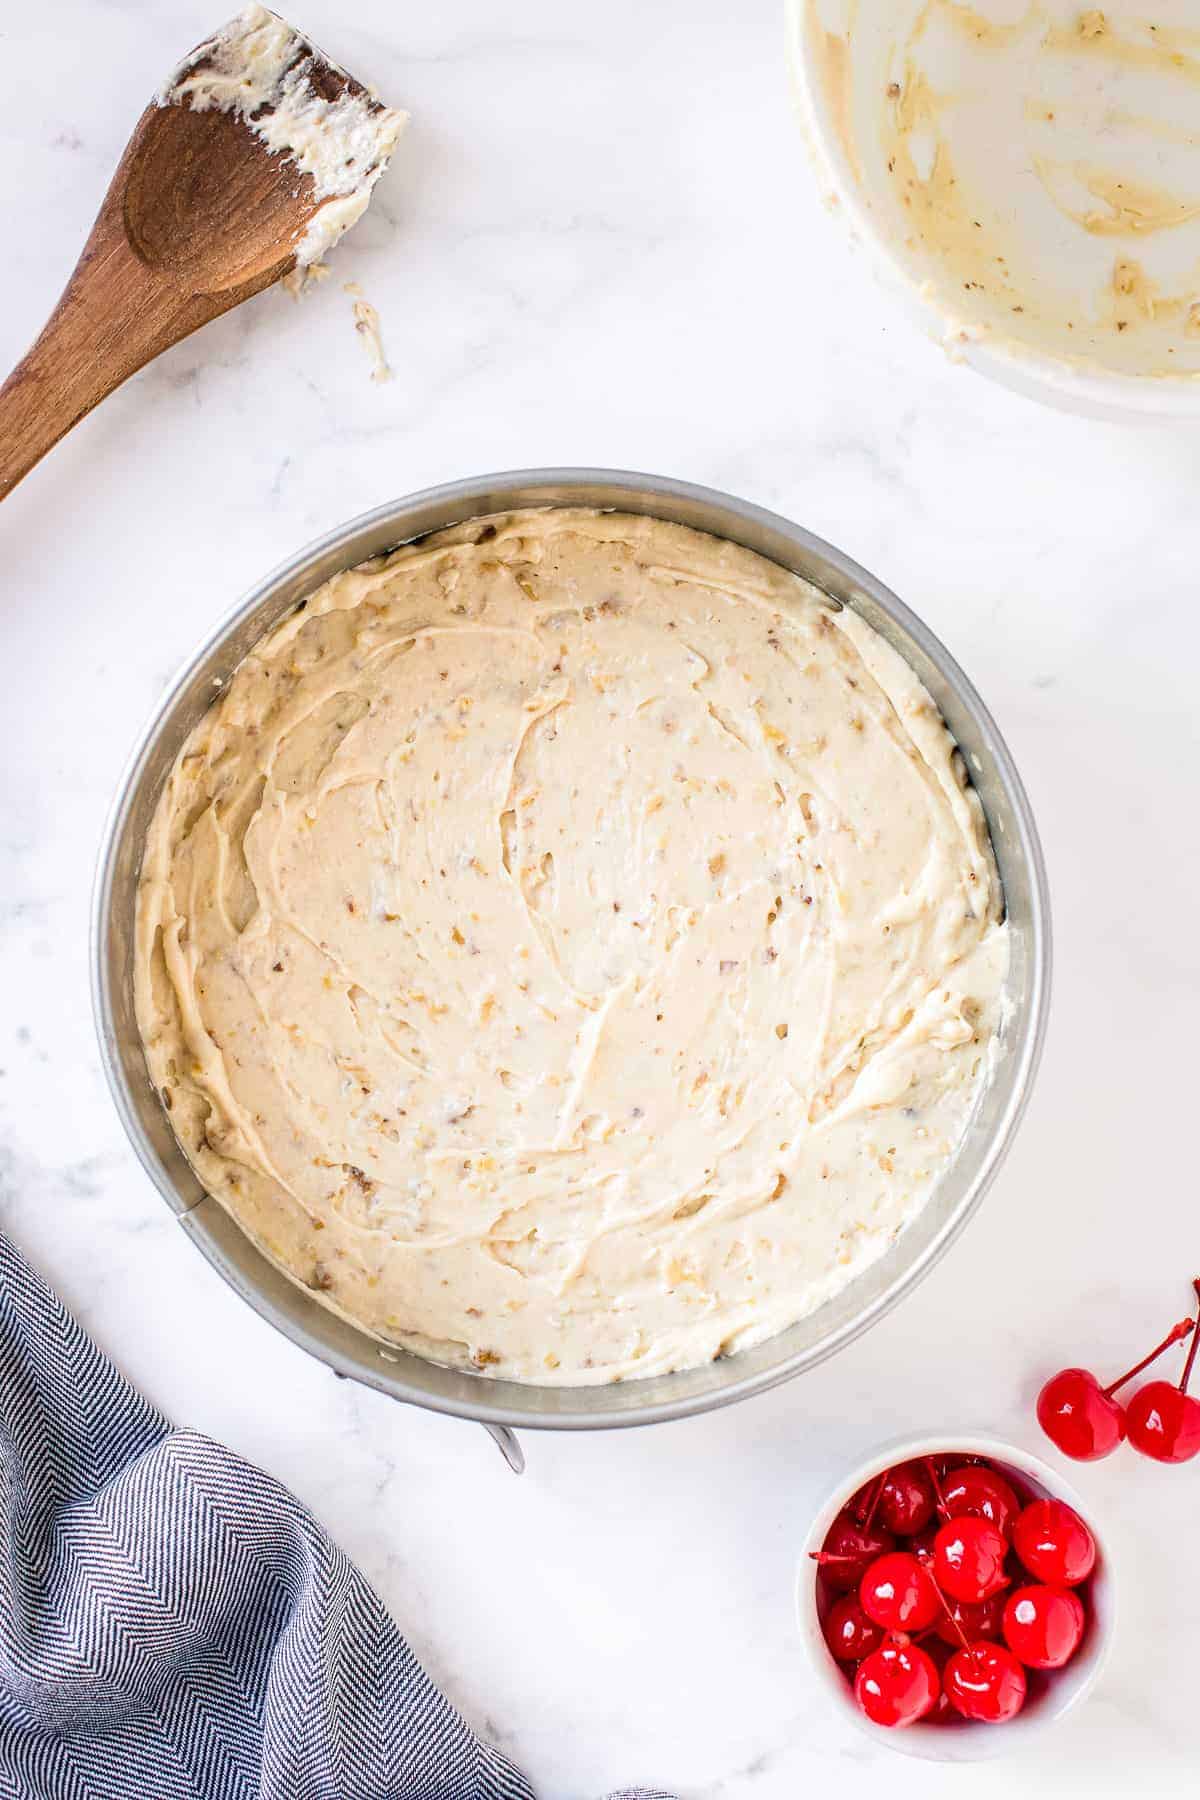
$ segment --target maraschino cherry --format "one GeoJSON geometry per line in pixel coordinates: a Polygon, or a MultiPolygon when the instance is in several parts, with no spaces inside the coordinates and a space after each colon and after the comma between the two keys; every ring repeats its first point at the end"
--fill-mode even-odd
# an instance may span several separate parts
{"type": "Polygon", "coordinates": [[[818,1563],[830,1588],[845,1592],[856,1590],[864,1572],[874,1559],[895,1549],[895,1541],[890,1533],[877,1528],[861,1526],[845,1512],[835,1520],[828,1533],[822,1550],[809,1554],[818,1563]]]}
{"type": "Polygon", "coordinates": [[[1003,1589],[983,1601],[976,1603],[958,1601],[946,1602],[947,1611],[935,1627],[936,1634],[943,1641],[957,1648],[968,1642],[1000,1638],[1006,1597],[1003,1589]]]}
{"type": "Polygon", "coordinates": [[[859,1590],[859,1602],[867,1616],[887,1631],[917,1633],[931,1626],[941,1614],[942,1606],[934,1581],[927,1567],[911,1554],[897,1551],[878,1557],[863,1574],[859,1590]]]}
{"type": "Polygon", "coordinates": [[[839,1661],[857,1663],[881,1646],[884,1635],[882,1628],[865,1614],[856,1595],[846,1593],[832,1605],[824,1621],[824,1636],[834,1658],[839,1661]]]}
{"type": "MultiPolygon", "coordinates": [[[[1200,1401],[1187,1392],[1200,1341],[1200,1330],[1193,1335],[1179,1383],[1175,1386],[1163,1380],[1150,1381],[1137,1390],[1127,1405],[1126,1418],[1129,1441],[1138,1452],[1161,1462],[1182,1463],[1200,1454],[1200,1401]]],[[[1200,1277],[1193,1284],[1200,1301],[1200,1277]]]]}
{"type": "Polygon", "coordinates": [[[975,1642],[957,1651],[947,1662],[943,1676],[944,1690],[952,1707],[965,1718],[982,1723],[1003,1723],[1014,1717],[1022,1708],[1026,1695],[1026,1676],[1018,1658],[1005,1645],[991,1642],[975,1642]]]}
{"type": "Polygon", "coordinates": [[[1085,1580],[1094,1566],[1096,1554],[1095,1541],[1089,1528],[1072,1508],[1060,1500],[1046,1498],[1031,1502],[1017,1517],[1013,1530],[1013,1547],[1023,1567],[1039,1582],[1056,1586],[1071,1587],[1085,1580]]]}
{"type": "Polygon", "coordinates": [[[947,1521],[938,1531],[934,1544],[933,1576],[943,1593],[954,1599],[974,1603],[982,1602],[1008,1584],[1005,1566],[1008,1544],[1001,1532],[987,1519],[965,1516],[947,1521]]]}
{"type": "Polygon", "coordinates": [[[888,1470],[883,1478],[878,1499],[878,1518],[885,1527],[897,1536],[908,1537],[922,1530],[933,1519],[935,1503],[934,1490],[928,1474],[918,1463],[908,1462],[888,1470]]]}
{"type": "Polygon", "coordinates": [[[916,1644],[886,1643],[861,1661],[854,1682],[854,1694],[859,1707],[875,1724],[897,1728],[909,1726],[931,1711],[939,1696],[939,1678],[935,1664],[928,1654],[916,1644]]]}
{"type": "Polygon", "coordinates": [[[1011,1536],[1011,1526],[1020,1510],[1020,1502],[1010,1483],[996,1471],[981,1465],[967,1465],[953,1471],[942,1479],[940,1497],[946,1518],[969,1516],[986,1519],[1006,1537],[1011,1536]]]}
{"type": "Polygon", "coordinates": [[[1154,1350],[1118,1379],[1103,1389],[1094,1374],[1084,1368],[1068,1368],[1051,1377],[1038,1394],[1037,1417],[1044,1432],[1064,1454],[1076,1460],[1097,1460],[1113,1452],[1126,1436],[1125,1413],[1114,1397],[1115,1392],[1193,1330],[1192,1320],[1179,1321],[1154,1350]]]}
{"type": "Polygon", "coordinates": [[[1016,1590],[1010,1597],[1004,1611],[1003,1632],[1008,1647],[1026,1667],[1043,1670],[1060,1669],[1075,1652],[1082,1638],[1085,1618],[1083,1606],[1078,1596],[1070,1590],[1043,1585],[1031,1585],[1016,1590]]]}

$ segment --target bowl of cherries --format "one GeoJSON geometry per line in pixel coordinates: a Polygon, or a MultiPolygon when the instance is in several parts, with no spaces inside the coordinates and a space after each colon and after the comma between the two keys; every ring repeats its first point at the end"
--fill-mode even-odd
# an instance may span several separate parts
{"type": "Polygon", "coordinates": [[[970,1761],[1016,1747],[1079,1701],[1094,1682],[1111,1638],[1115,1606],[1112,1579],[1098,1534],[1072,1489],[1051,1467],[1024,1451],[976,1433],[905,1440],[878,1453],[838,1488],[814,1521],[797,1574],[797,1610],[800,1629],[819,1681],[862,1728],[908,1754],[940,1761],[970,1761]]]}

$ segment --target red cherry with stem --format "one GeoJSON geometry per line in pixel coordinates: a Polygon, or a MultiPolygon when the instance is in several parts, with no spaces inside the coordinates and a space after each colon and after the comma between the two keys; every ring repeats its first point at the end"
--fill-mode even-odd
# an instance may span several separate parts
{"type": "Polygon", "coordinates": [[[965,1718],[982,1723],[1006,1723],[1022,1709],[1026,1695],[1026,1676],[1020,1662],[1010,1649],[999,1643],[978,1642],[958,1651],[948,1660],[944,1673],[944,1689],[951,1706],[965,1718]]]}
{"type": "Polygon", "coordinates": [[[907,1462],[886,1471],[880,1490],[878,1501],[878,1518],[883,1525],[897,1536],[909,1536],[922,1530],[933,1518],[935,1502],[934,1490],[927,1472],[917,1463],[907,1462]]]}
{"type": "Polygon", "coordinates": [[[1096,1555],[1095,1541],[1087,1525],[1071,1507],[1056,1498],[1032,1501],[1018,1516],[1013,1526],[1013,1547],[1024,1569],[1040,1583],[1071,1588],[1085,1580],[1094,1566],[1096,1555]]]}
{"type": "Polygon", "coordinates": [[[1085,1616],[1082,1602],[1074,1591],[1045,1585],[1031,1585],[1016,1590],[1009,1598],[1004,1610],[1003,1631],[1008,1648],[1028,1667],[1043,1670],[1060,1669],[1076,1651],[1083,1635],[1085,1616]]]}
{"type": "Polygon", "coordinates": [[[1003,1534],[987,1519],[966,1516],[950,1520],[940,1527],[935,1540],[933,1576],[941,1590],[953,1599],[976,1603],[983,1601],[1009,1583],[1004,1564],[1008,1546],[1003,1534]]]}
{"type": "Polygon", "coordinates": [[[869,1529],[873,1523],[876,1515],[883,1484],[886,1479],[888,1471],[884,1470],[865,1484],[851,1499],[847,1504],[845,1510],[862,1528],[869,1529]]]}
{"type": "Polygon", "coordinates": [[[861,1710],[877,1725],[895,1728],[905,1728],[926,1715],[936,1703],[940,1689],[937,1669],[929,1654],[914,1644],[885,1643],[882,1647],[866,1657],[859,1666],[854,1683],[855,1699],[861,1710]]]}
{"type": "MultiPolygon", "coordinates": [[[[1200,1454],[1200,1402],[1187,1392],[1200,1341],[1200,1330],[1193,1337],[1178,1385],[1174,1386],[1163,1380],[1150,1381],[1136,1391],[1125,1409],[1129,1441],[1140,1453],[1161,1462],[1182,1463],[1200,1454]]],[[[1200,1277],[1193,1284],[1200,1301],[1200,1277]]]]}
{"type": "Polygon", "coordinates": [[[811,1557],[820,1566],[825,1580],[831,1589],[847,1592],[857,1589],[864,1571],[875,1558],[894,1549],[895,1541],[890,1533],[875,1528],[865,1529],[843,1512],[831,1525],[821,1552],[810,1552],[811,1557]]]}
{"type": "Polygon", "coordinates": [[[1177,1464],[1189,1461],[1200,1454],[1200,1401],[1165,1381],[1155,1381],[1147,1384],[1136,1393],[1127,1408],[1128,1435],[1132,1446],[1142,1454],[1160,1462],[1177,1464]]]}
{"type": "Polygon", "coordinates": [[[1103,1390],[1095,1376],[1085,1368],[1073,1367],[1061,1371],[1047,1381],[1038,1395],[1036,1414],[1041,1428],[1062,1453],[1075,1460],[1097,1460],[1111,1453],[1125,1439],[1124,1411],[1111,1395],[1103,1390]]]}
{"type": "Polygon", "coordinates": [[[856,1595],[848,1594],[838,1599],[831,1607],[824,1621],[823,1629],[826,1642],[834,1658],[840,1662],[858,1662],[880,1647],[884,1636],[882,1629],[864,1613],[856,1595]]]}
{"type": "Polygon", "coordinates": [[[1001,1590],[981,1602],[973,1603],[959,1601],[947,1602],[947,1611],[934,1628],[938,1637],[946,1643],[959,1648],[965,1641],[974,1642],[990,1639],[999,1639],[1001,1635],[1005,1600],[1005,1593],[1001,1590]]]}
{"type": "Polygon", "coordinates": [[[995,1470],[980,1466],[966,1466],[951,1473],[942,1482],[942,1500],[949,1518],[971,1516],[987,1519],[1006,1537],[1010,1536],[1012,1524],[1020,1510],[1020,1503],[1015,1492],[1006,1479],[995,1470]]]}
{"type": "Polygon", "coordinates": [[[1038,1394],[1037,1417],[1044,1432],[1064,1454],[1078,1461],[1096,1460],[1110,1454],[1123,1441],[1126,1432],[1125,1415],[1121,1406],[1113,1397],[1116,1391],[1194,1329],[1191,1320],[1179,1321],[1155,1349],[1121,1377],[1103,1389],[1092,1372],[1081,1368],[1068,1368],[1051,1377],[1038,1394]]]}
{"type": "Polygon", "coordinates": [[[941,1603],[930,1572],[917,1558],[906,1552],[896,1551],[877,1558],[863,1574],[859,1590],[859,1600],[867,1616],[888,1631],[911,1633],[920,1632],[934,1623],[941,1611],[941,1603]]]}

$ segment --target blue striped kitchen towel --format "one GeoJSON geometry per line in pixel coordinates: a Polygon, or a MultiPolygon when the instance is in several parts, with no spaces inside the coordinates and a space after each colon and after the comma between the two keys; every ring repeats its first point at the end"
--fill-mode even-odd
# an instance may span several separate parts
{"type": "Polygon", "coordinates": [[[33,1800],[533,1800],[530,1785],[505,1757],[481,1741],[429,1679],[375,1593],[295,1498],[271,1478],[212,1440],[173,1427],[132,1389],[0,1234],[0,1793],[33,1800]]]}

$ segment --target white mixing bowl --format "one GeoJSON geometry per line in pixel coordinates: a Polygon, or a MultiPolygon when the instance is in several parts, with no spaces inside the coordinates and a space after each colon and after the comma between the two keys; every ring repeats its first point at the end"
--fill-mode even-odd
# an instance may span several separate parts
{"type": "Polygon", "coordinates": [[[1200,13],[1195,0],[1159,0],[1149,16],[1139,0],[1110,0],[1102,8],[1052,0],[789,0],[788,43],[796,97],[822,182],[893,288],[958,359],[1038,399],[1096,416],[1200,416],[1200,13]]]}

